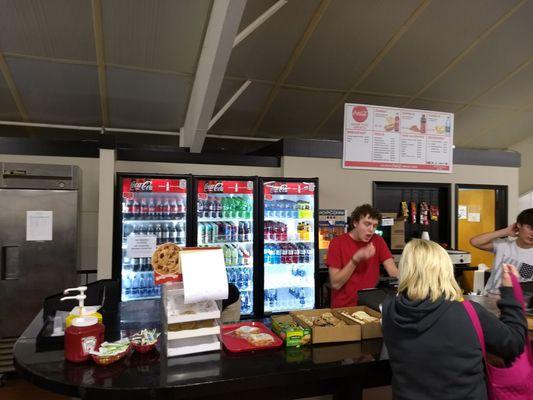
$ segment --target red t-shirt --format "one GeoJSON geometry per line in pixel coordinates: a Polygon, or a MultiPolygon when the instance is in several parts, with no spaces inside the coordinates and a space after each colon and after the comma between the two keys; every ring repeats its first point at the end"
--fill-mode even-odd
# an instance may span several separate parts
{"type": "Polygon", "coordinates": [[[333,238],[329,246],[327,256],[327,263],[328,267],[333,268],[342,269],[350,260],[353,255],[361,248],[372,242],[375,247],[376,251],[373,257],[358,264],[355,270],[349,279],[340,290],[332,289],[331,298],[331,308],[351,306],[357,305],[358,298],[357,295],[358,290],[376,287],[379,277],[379,265],[386,260],[393,257],[385,242],[381,236],[374,234],[369,242],[359,241],[354,240],[348,233],[333,238]]]}

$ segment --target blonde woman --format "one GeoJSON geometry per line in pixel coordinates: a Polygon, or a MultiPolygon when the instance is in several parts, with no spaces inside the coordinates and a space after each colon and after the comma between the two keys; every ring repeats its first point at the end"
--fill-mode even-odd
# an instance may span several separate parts
{"type": "MultiPolygon", "coordinates": [[[[434,400],[445,399],[478,400],[487,398],[482,351],[473,326],[462,304],[462,294],[454,278],[452,262],[444,249],[434,242],[414,238],[406,245],[400,261],[398,295],[385,299],[382,309],[382,319],[384,340],[388,350],[393,374],[392,386],[395,400],[429,399],[434,400]]],[[[523,351],[527,333],[527,324],[519,303],[515,300],[509,273],[516,273],[514,266],[504,265],[500,300],[497,304],[502,314],[499,319],[478,304],[473,302],[484,332],[487,351],[510,362],[523,351]]]]}

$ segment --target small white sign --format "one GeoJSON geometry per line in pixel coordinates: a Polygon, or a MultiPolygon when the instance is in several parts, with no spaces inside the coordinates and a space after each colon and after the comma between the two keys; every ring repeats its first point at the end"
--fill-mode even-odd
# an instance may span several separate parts
{"type": "Polygon", "coordinates": [[[53,223],[53,211],[26,211],[26,241],[52,241],[53,223]]]}
{"type": "Polygon", "coordinates": [[[467,206],[465,205],[459,205],[458,208],[458,219],[462,220],[467,219],[467,214],[468,216],[467,210],[467,206]]]}
{"type": "Polygon", "coordinates": [[[151,257],[156,249],[157,245],[157,239],[155,235],[130,235],[127,239],[127,248],[126,252],[128,258],[136,258],[151,257]]]}
{"type": "Polygon", "coordinates": [[[480,222],[480,213],[468,213],[468,221],[471,222],[480,222]]]}
{"type": "Polygon", "coordinates": [[[393,226],[394,224],[394,219],[392,218],[382,218],[381,225],[382,226],[393,226]]]}

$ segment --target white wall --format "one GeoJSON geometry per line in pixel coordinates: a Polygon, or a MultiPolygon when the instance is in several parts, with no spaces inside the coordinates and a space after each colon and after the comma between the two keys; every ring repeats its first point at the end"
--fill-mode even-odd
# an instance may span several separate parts
{"type": "Polygon", "coordinates": [[[532,190],[533,190],[533,136],[530,136],[522,141],[515,144],[511,148],[521,153],[521,165],[519,177],[519,193],[523,194],[532,190]]]}
{"type": "Polygon", "coordinates": [[[76,165],[80,167],[81,171],[80,209],[79,231],[80,237],[79,269],[96,269],[97,263],[97,241],[98,219],[98,212],[99,160],[96,158],[86,158],[64,157],[11,155],[6,155],[0,154],[0,162],[38,163],[45,164],[76,165]]]}
{"type": "MultiPolygon", "coordinates": [[[[296,157],[284,157],[282,161],[283,175],[287,177],[319,177],[319,208],[334,208],[347,209],[349,213],[358,205],[372,202],[372,181],[413,182],[433,182],[459,184],[475,184],[508,185],[508,217],[510,222],[516,218],[518,202],[518,187],[519,169],[517,168],[458,165],[453,165],[453,173],[449,174],[362,170],[351,170],[341,168],[341,159],[310,158],[296,157]]],[[[455,221],[452,217],[452,243],[454,243],[455,221]]],[[[452,208],[455,203],[455,191],[452,186],[452,208]]],[[[453,209],[451,215],[456,215],[453,209]]]]}
{"type": "Polygon", "coordinates": [[[533,208],[533,191],[523,194],[519,197],[519,203],[518,212],[520,212],[526,209],[533,208]]]}

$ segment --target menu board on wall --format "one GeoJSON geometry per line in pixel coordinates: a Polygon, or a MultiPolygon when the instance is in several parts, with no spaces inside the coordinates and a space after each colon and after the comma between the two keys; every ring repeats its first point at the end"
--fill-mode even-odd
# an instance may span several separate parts
{"type": "Polygon", "coordinates": [[[420,172],[427,172],[448,173],[452,172],[453,148],[453,130],[454,114],[442,112],[345,103],[344,124],[343,167],[355,169],[373,169],[420,172]]]}

